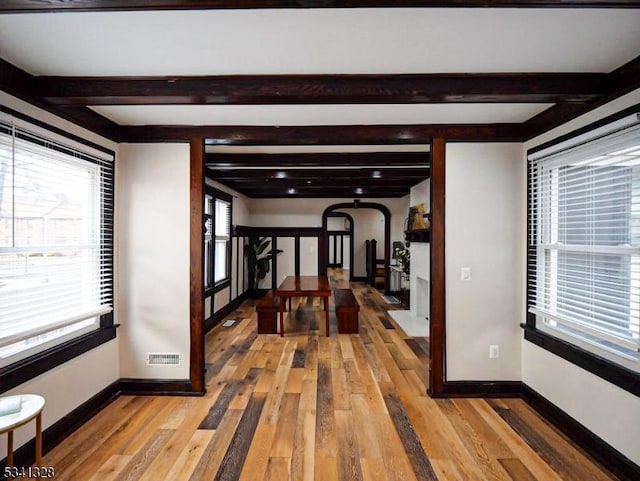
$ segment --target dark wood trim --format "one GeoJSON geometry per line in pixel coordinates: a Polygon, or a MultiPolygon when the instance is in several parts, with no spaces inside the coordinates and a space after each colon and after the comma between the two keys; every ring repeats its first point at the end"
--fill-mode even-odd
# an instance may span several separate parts
{"type": "Polygon", "coordinates": [[[409,242],[428,243],[430,242],[431,233],[429,229],[418,229],[416,230],[404,231],[405,236],[405,240],[409,242]]]}
{"type": "Polygon", "coordinates": [[[190,141],[190,318],[189,322],[190,328],[190,384],[189,391],[194,392],[204,392],[205,388],[204,377],[204,312],[203,231],[203,204],[205,184],[204,171],[204,138],[195,138],[190,141]]]}
{"type": "Polygon", "coordinates": [[[549,422],[557,427],[560,431],[583,449],[597,461],[621,480],[640,480],[640,467],[572,417],[524,383],[522,387],[522,397],[529,405],[549,422]]]}
{"type": "MultiPolygon", "coordinates": [[[[213,293],[214,294],[223,290],[231,286],[231,278],[229,277],[215,284],[212,289],[213,293]]],[[[207,293],[205,290],[205,294],[207,293]]]]}
{"type": "Polygon", "coordinates": [[[446,299],[445,256],[445,198],[446,146],[444,138],[437,138],[432,141],[431,180],[431,236],[430,253],[431,257],[430,308],[430,326],[429,381],[428,394],[434,397],[444,393],[446,377],[446,299]]]}
{"type": "Polygon", "coordinates": [[[388,145],[395,144],[404,145],[429,144],[432,138],[444,138],[457,141],[500,142],[521,142],[524,138],[522,124],[516,123],[498,123],[494,124],[442,124],[396,125],[270,126],[191,126],[172,125],[122,126],[120,141],[136,143],[153,142],[182,142],[194,136],[207,138],[207,145],[237,146],[242,145],[388,145]]]}
{"type": "Polygon", "coordinates": [[[301,264],[300,259],[301,249],[300,240],[300,236],[296,236],[294,242],[294,272],[296,276],[300,276],[301,264]]]}
{"type": "Polygon", "coordinates": [[[0,111],[29,123],[47,130],[81,144],[92,148],[110,155],[115,159],[115,152],[112,150],[102,145],[95,143],[77,135],[71,133],[35,118],[0,104],[0,111]]]}
{"type": "Polygon", "coordinates": [[[522,124],[524,137],[528,140],[566,123],[619,97],[640,87],[640,55],[607,75],[605,79],[604,88],[601,95],[597,98],[588,102],[567,103],[561,102],[533,117],[522,124]]]}
{"type": "Polygon", "coordinates": [[[277,241],[278,237],[272,235],[271,240],[271,251],[272,249],[271,258],[271,289],[277,288],[277,241]]]}
{"type": "Polygon", "coordinates": [[[367,282],[367,277],[365,276],[353,276],[350,280],[350,282],[367,282]]]}
{"type": "Polygon", "coordinates": [[[205,331],[205,335],[207,333],[216,326],[226,317],[232,312],[240,306],[245,300],[249,298],[248,292],[244,292],[238,296],[212,315],[205,323],[204,327],[205,331]]]}
{"type": "Polygon", "coordinates": [[[173,395],[171,396],[180,395],[187,396],[204,395],[205,390],[195,391],[191,388],[193,383],[190,379],[150,379],[122,378],[119,382],[121,394],[130,395],[173,395]]]}
{"type": "Polygon", "coordinates": [[[531,327],[524,328],[524,339],[597,376],[614,385],[640,398],[640,374],[624,367],[616,364],[609,360],[561,339],[555,337],[547,333],[531,327]]]}
{"type": "Polygon", "coordinates": [[[589,124],[579,128],[539,145],[537,145],[527,151],[527,155],[546,149],[554,145],[564,142],[573,138],[584,134],[588,132],[607,125],[630,115],[640,112],[640,103],[638,103],[613,114],[609,115],[589,124]]]}
{"type": "Polygon", "coordinates": [[[529,103],[588,102],[602,96],[605,73],[473,73],[431,74],[338,74],[185,76],[127,77],[77,77],[39,76],[33,90],[34,95],[54,105],[65,106],[110,105],[178,105],[191,104],[206,105],[351,104],[471,103],[529,103]]]}
{"type": "MultiPolygon", "coordinates": [[[[114,382],[93,396],[49,427],[43,431],[43,437],[42,446],[44,455],[59,444],[80,427],[112,402],[120,395],[120,380],[114,382]]],[[[33,465],[35,461],[35,440],[33,439],[23,445],[14,452],[14,466],[27,467],[33,465]]],[[[0,463],[0,472],[3,472],[6,465],[6,457],[0,463]]]]}
{"type": "MultiPolygon", "coordinates": [[[[33,90],[38,81],[36,77],[0,58],[0,90],[37,107],[98,134],[110,140],[117,142],[120,136],[120,126],[107,118],[84,106],[73,106],[59,107],[53,106],[34,95],[33,90]]],[[[0,14],[5,5],[3,2],[0,6],[0,14]]]]}
{"type": "Polygon", "coordinates": [[[255,9],[306,8],[452,8],[450,7],[481,8],[493,7],[498,8],[640,8],[640,3],[635,0],[306,0],[149,0],[56,0],[45,2],[41,0],[4,0],[0,7],[0,13],[70,12],[95,11],[139,11],[162,10],[211,9],[255,9]]]}
{"type": "MultiPolygon", "coordinates": [[[[241,274],[240,265],[240,237],[236,235],[235,239],[236,243],[236,274],[235,278],[236,284],[236,298],[240,297],[242,293],[240,287],[240,272],[241,274]]],[[[236,230],[232,225],[232,232],[236,230]]],[[[234,238],[232,233],[232,240],[234,238]]],[[[244,254],[242,257],[244,258],[244,254]]]]}
{"type": "Polygon", "coordinates": [[[321,234],[321,228],[315,227],[265,227],[245,226],[239,225],[235,227],[235,235],[243,236],[258,235],[268,237],[319,237],[321,234]]]}
{"type": "Polygon", "coordinates": [[[522,381],[445,381],[443,385],[443,392],[434,393],[432,397],[437,398],[507,398],[520,397],[522,392],[522,381]]]}
{"type": "Polygon", "coordinates": [[[26,382],[46,372],[91,350],[116,338],[116,327],[112,325],[105,327],[101,327],[96,330],[75,338],[0,369],[0,392],[5,392],[26,382]]]}
{"type": "Polygon", "coordinates": [[[384,215],[385,221],[384,246],[385,284],[385,294],[389,295],[390,281],[390,272],[388,268],[390,264],[391,234],[391,213],[385,205],[371,202],[363,202],[358,199],[350,203],[343,203],[333,204],[327,207],[323,213],[322,218],[322,233],[321,248],[318,253],[323,255],[319,259],[319,273],[326,275],[328,263],[328,238],[327,231],[328,217],[337,215],[343,217],[347,217],[350,221],[351,225],[350,256],[350,281],[355,279],[352,277],[353,269],[354,229],[354,219],[350,215],[342,213],[334,212],[340,209],[364,209],[368,208],[378,210],[384,215]]]}
{"type": "MultiPolygon", "coordinates": [[[[236,169],[241,169],[245,178],[247,170],[257,167],[272,167],[279,169],[304,166],[321,168],[335,166],[339,167],[350,166],[354,169],[347,169],[350,175],[363,167],[373,166],[368,171],[373,171],[385,167],[389,168],[400,167],[420,167],[419,173],[424,175],[424,169],[428,167],[429,153],[425,148],[425,152],[406,152],[402,151],[390,152],[327,152],[305,153],[235,153],[205,152],[205,162],[209,170],[217,171],[220,164],[231,165],[236,169]]],[[[301,175],[305,173],[292,170],[287,172],[290,176],[301,175]]],[[[257,176],[264,176],[264,172],[255,171],[257,176]]],[[[227,174],[235,171],[219,171],[227,174]]],[[[335,172],[337,175],[343,171],[335,172]]]]}

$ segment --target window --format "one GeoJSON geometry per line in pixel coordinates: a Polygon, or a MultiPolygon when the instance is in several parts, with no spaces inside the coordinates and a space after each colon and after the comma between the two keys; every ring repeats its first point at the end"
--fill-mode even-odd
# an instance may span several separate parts
{"type": "Polygon", "coordinates": [[[640,124],[638,116],[634,114],[595,131],[529,155],[529,227],[528,310],[530,314],[528,325],[632,371],[640,372],[640,124]]]}
{"type": "Polygon", "coordinates": [[[62,343],[86,334],[108,324],[112,326],[112,268],[113,156],[104,152],[59,136],[23,122],[16,125],[10,117],[3,114],[0,118],[0,368],[62,343]]]}
{"type": "Polygon", "coordinates": [[[204,263],[204,281],[205,289],[217,287],[224,287],[230,279],[231,227],[231,219],[232,197],[224,193],[210,188],[206,190],[204,201],[204,263]]]}

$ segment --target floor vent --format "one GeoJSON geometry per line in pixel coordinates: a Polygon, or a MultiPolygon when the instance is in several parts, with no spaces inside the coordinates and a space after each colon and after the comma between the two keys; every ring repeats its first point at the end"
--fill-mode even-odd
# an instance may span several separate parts
{"type": "Polygon", "coordinates": [[[147,365],[172,365],[176,366],[180,365],[180,355],[176,353],[148,353],[147,361],[147,365]]]}
{"type": "Polygon", "coordinates": [[[230,327],[234,325],[236,321],[235,319],[230,319],[226,321],[221,325],[224,327],[230,327]]]}

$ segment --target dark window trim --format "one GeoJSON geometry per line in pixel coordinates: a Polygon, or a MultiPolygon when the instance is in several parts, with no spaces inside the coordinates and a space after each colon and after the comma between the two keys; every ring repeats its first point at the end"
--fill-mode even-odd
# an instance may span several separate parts
{"type": "Polygon", "coordinates": [[[231,277],[222,280],[218,282],[211,288],[209,289],[212,290],[214,294],[223,290],[231,285],[231,277]]]}
{"type": "MultiPolygon", "coordinates": [[[[527,257],[527,283],[526,322],[524,326],[524,339],[542,348],[620,388],[640,398],[640,373],[634,371],[571,343],[536,328],[535,315],[528,313],[528,309],[533,293],[532,276],[535,272],[535,265],[532,254],[533,247],[529,246],[529,240],[531,233],[531,217],[534,213],[535,206],[531,206],[531,186],[527,183],[527,257]]],[[[534,153],[606,125],[635,113],[640,109],[640,103],[630,107],[592,123],[531,149],[527,150],[527,156],[534,153]]],[[[527,161],[528,180],[530,177],[531,162],[527,161]]]]}
{"type": "MultiPolygon", "coordinates": [[[[231,262],[232,250],[231,243],[233,236],[233,195],[205,184],[205,194],[213,196],[213,211],[211,215],[213,232],[212,233],[213,244],[212,261],[215,260],[216,237],[215,232],[215,200],[219,199],[229,203],[229,239],[226,243],[226,248],[227,252],[226,259],[226,277],[222,279],[205,289],[205,296],[218,292],[231,285],[231,262]]],[[[212,276],[216,269],[211,269],[212,276]]]]}
{"type": "Polygon", "coordinates": [[[116,327],[112,326],[103,327],[60,344],[0,369],[0,392],[4,392],[22,384],[109,341],[116,337],[116,327]]]}
{"type": "MultiPolygon", "coordinates": [[[[0,393],[18,386],[117,337],[113,311],[100,317],[99,328],[42,351],[4,367],[0,369],[0,393]]],[[[114,192],[116,161],[115,152],[105,147],[87,140],[9,108],[0,104],[0,111],[37,126],[68,139],[108,154],[113,157],[113,170],[111,178],[111,192],[114,192]]],[[[113,211],[103,212],[103,222],[113,225],[113,211]]],[[[113,246],[112,233],[107,240],[113,246]]],[[[109,262],[113,267],[113,250],[109,262]]]]}

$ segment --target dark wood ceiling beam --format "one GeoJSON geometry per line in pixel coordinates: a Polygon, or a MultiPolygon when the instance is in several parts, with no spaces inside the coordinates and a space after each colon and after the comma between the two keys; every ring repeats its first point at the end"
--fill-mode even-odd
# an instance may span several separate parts
{"type": "Polygon", "coordinates": [[[301,175],[289,175],[285,178],[277,178],[275,172],[265,171],[244,171],[244,173],[232,173],[209,168],[207,171],[217,179],[228,182],[232,182],[237,185],[245,183],[254,183],[257,181],[269,182],[274,184],[301,183],[321,181],[326,183],[329,179],[332,183],[358,182],[358,181],[376,184],[392,183],[400,181],[404,183],[414,181],[418,181],[429,176],[429,170],[425,167],[418,173],[408,173],[400,172],[384,175],[380,177],[374,177],[370,174],[352,173],[353,174],[346,173],[341,170],[336,170],[328,168],[323,171],[318,171],[301,175]]]}
{"type": "Polygon", "coordinates": [[[423,152],[347,152],[295,153],[223,153],[211,152],[205,154],[205,161],[207,165],[220,167],[225,166],[237,168],[266,167],[297,167],[302,166],[306,167],[351,166],[355,167],[374,166],[378,168],[408,166],[423,166],[429,164],[430,154],[427,150],[423,152]]]}
{"type": "Polygon", "coordinates": [[[23,70],[0,58],[0,90],[4,91],[11,95],[76,124],[114,141],[119,141],[119,125],[85,106],[53,106],[39,98],[35,93],[35,89],[38,82],[36,78],[23,70]]]}
{"type": "Polygon", "coordinates": [[[583,7],[588,8],[603,7],[614,8],[639,8],[640,2],[633,0],[46,0],[3,0],[0,4],[0,13],[59,12],[88,11],[130,11],[153,10],[210,9],[259,9],[294,8],[371,8],[400,7],[472,7],[485,8],[489,7],[508,8],[532,7],[549,8],[583,7]]]}
{"type": "Polygon", "coordinates": [[[268,145],[293,145],[297,146],[316,145],[406,145],[428,144],[435,137],[456,141],[517,142],[523,140],[523,131],[520,123],[498,123],[496,124],[431,124],[409,125],[345,125],[323,126],[173,126],[166,125],[148,126],[121,126],[121,142],[182,142],[193,137],[205,137],[205,145],[231,146],[268,145]]]}
{"type": "Polygon", "coordinates": [[[581,102],[593,100],[602,94],[605,73],[534,73],[470,74],[335,75],[243,75],[196,77],[40,77],[36,95],[55,105],[131,105],[186,104],[237,105],[290,104],[381,104],[432,103],[536,103],[581,102]]]}
{"type": "Polygon", "coordinates": [[[599,98],[590,102],[576,103],[559,103],[540,113],[522,124],[524,136],[527,140],[568,122],[573,119],[608,102],[640,87],[640,55],[629,62],[610,73],[606,75],[603,93],[599,98]]]}

